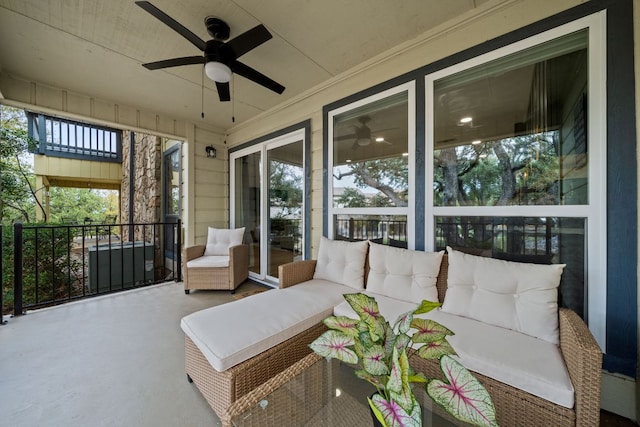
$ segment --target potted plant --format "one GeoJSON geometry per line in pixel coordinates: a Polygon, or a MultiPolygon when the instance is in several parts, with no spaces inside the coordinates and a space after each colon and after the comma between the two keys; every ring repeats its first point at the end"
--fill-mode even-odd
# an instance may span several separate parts
{"type": "Polygon", "coordinates": [[[478,380],[463,366],[452,357],[456,353],[445,338],[454,333],[435,321],[414,317],[418,314],[427,313],[442,304],[424,300],[416,310],[401,315],[392,327],[380,313],[376,299],[361,293],[343,295],[345,299],[359,316],[358,320],[343,316],[330,316],[323,321],[329,329],[310,345],[313,351],[326,358],[335,358],[349,364],[357,364],[356,376],[367,381],[376,387],[377,391],[368,401],[373,414],[382,425],[388,427],[421,426],[422,419],[420,406],[415,397],[411,383],[425,384],[426,391],[430,398],[459,420],[479,426],[497,426],[495,411],[490,395],[478,380]],[[409,366],[409,357],[415,355],[427,359],[438,359],[446,381],[428,378],[422,373],[417,373],[409,366]]]}

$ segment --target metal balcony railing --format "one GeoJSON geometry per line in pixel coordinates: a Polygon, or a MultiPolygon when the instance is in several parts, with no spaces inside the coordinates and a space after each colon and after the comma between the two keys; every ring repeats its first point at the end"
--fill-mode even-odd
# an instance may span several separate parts
{"type": "Polygon", "coordinates": [[[181,281],[181,261],[180,220],[176,223],[93,224],[33,225],[14,224],[12,238],[3,237],[0,228],[4,277],[0,293],[5,295],[4,300],[0,297],[4,313],[22,314],[26,309],[33,309],[172,280],[181,281]],[[12,257],[12,271],[9,266],[12,257]]]}

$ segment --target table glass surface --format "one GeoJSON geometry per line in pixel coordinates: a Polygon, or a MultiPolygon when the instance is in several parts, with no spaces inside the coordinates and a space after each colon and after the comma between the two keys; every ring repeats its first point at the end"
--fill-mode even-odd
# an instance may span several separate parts
{"type": "MultiPolygon", "coordinates": [[[[352,367],[335,360],[321,358],[296,375],[286,379],[261,393],[252,393],[251,401],[245,400],[242,411],[231,417],[231,424],[236,427],[322,427],[326,426],[337,427],[371,427],[373,423],[367,399],[376,389],[369,383],[356,377],[352,367]]],[[[415,386],[414,392],[422,407],[423,427],[433,426],[444,427],[460,425],[434,405],[421,387],[415,386]],[[438,411],[442,416],[433,413],[432,409],[438,411]]]]}

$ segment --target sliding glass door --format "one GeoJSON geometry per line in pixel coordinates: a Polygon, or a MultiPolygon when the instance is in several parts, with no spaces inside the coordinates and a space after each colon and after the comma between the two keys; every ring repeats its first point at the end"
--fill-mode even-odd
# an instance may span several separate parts
{"type": "Polygon", "coordinates": [[[304,246],[303,232],[304,212],[304,131],[298,131],[265,142],[231,154],[233,227],[246,227],[245,241],[250,245],[250,275],[255,278],[272,282],[277,281],[279,265],[303,258],[304,246]]]}

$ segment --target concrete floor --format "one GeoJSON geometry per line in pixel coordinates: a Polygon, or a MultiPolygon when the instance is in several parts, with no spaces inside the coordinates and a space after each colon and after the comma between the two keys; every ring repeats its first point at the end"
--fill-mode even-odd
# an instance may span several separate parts
{"type": "MultiPolygon", "coordinates": [[[[187,382],[184,370],[184,336],[179,325],[180,319],[185,315],[201,309],[234,300],[229,291],[195,291],[185,296],[182,284],[172,282],[136,290],[35,311],[24,316],[10,319],[6,325],[0,327],[0,426],[217,426],[220,422],[195,386],[187,382]]],[[[238,287],[237,294],[261,287],[248,282],[238,287]]]]}

